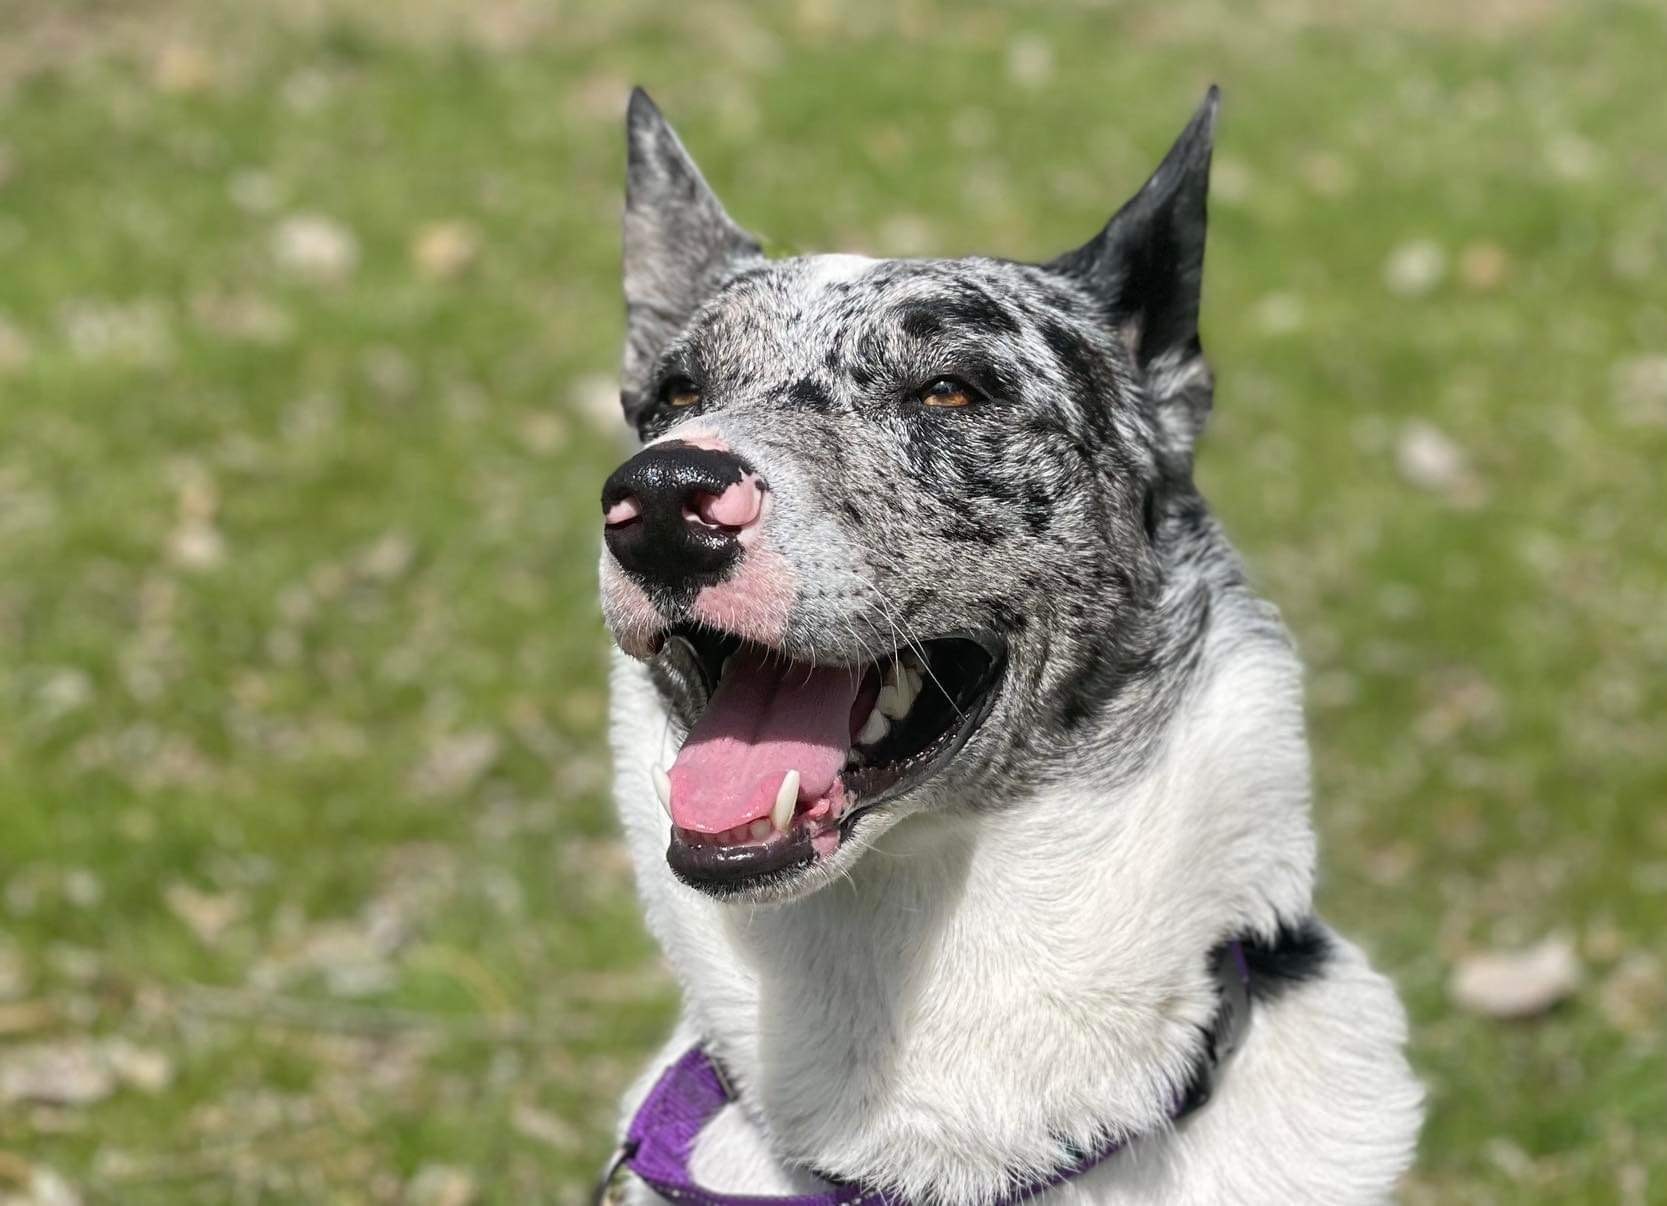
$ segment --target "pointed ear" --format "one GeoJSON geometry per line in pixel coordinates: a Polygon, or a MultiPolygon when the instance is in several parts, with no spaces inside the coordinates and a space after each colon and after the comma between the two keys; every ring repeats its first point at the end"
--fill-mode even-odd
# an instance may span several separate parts
{"type": "Polygon", "coordinates": [[[1206,233],[1206,197],[1219,90],[1213,85],[1188,125],[1143,188],[1118,211],[1094,240],[1053,262],[1052,267],[1076,279],[1107,304],[1109,314],[1143,375],[1166,442],[1185,456],[1203,426],[1211,405],[1212,383],[1197,331],[1206,233]]]}
{"type": "Polygon", "coordinates": [[[763,255],[758,241],[733,223],[658,108],[640,87],[630,97],[627,119],[627,181],[623,231],[623,280],[627,316],[620,396],[627,421],[634,422],[646,402],[647,375],[661,350],[729,271],[763,255]]]}

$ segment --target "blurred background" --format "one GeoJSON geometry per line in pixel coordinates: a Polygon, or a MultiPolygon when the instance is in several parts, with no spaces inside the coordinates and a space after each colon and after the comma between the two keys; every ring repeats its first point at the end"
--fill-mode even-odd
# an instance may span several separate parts
{"type": "Polygon", "coordinates": [[[1224,85],[1203,329],[1220,381],[1200,478],[1307,657],[1323,859],[1322,908],[1401,984],[1432,1109],[1407,1202],[1667,1202],[1667,102],[1667,8],[1544,0],[1275,0],[986,7],[913,0],[802,0],[774,5],[433,0],[0,0],[0,1202],[577,1202],[606,1149],[618,1092],[669,1022],[675,992],[641,930],[606,794],[604,642],[594,593],[599,483],[622,454],[613,376],[621,330],[616,250],[628,85],[649,85],[738,219],[785,249],[1045,257],[1084,240],[1145,177],[1212,79],[1224,85]]]}

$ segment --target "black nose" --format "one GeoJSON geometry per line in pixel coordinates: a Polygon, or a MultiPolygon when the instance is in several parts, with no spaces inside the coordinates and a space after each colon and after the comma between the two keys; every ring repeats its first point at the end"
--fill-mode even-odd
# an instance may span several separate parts
{"type": "Polygon", "coordinates": [[[605,482],[602,495],[606,546],[622,568],[646,585],[675,589],[704,585],[720,580],[741,554],[740,533],[757,522],[761,509],[762,485],[741,458],[729,452],[671,441],[643,450],[619,467],[605,482]]]}

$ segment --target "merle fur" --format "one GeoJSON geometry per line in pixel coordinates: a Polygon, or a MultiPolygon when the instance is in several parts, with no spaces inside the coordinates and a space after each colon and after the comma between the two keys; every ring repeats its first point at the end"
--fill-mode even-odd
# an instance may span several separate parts
{"type": "Polygon", "coordinates": [[[1244,588],[1239,563],[1208,512],[1192,478],[1192,449],[1211,405],[1212,386],[1197,330],[1206,229],[1205,201],[1217,98],[1214,88],[1152,177],[1089,243],[1041,265],[988,258],[871,261],[857,270],[832,271],[822,256],[764,260],[757,241],[729,218],[653,104],[639,91],[630,104],[625,273],[629,320],[621,390],[626,418],[647,441],[701,422],[721,426],[767,474],[802,478],[801,492],[777,491],[774,534],[809,586],[796,602],[782,651],[820,662],[864,662],[904,642],[977,627],[998,633],[1010,644],[1010,669],[993,717],[949,776],[988,804],[1088,764],[1137,769],[1197,673],[1202,634],[1225,606],[1252,628],[1274,623],[1244,588]],[[952,410],[924,406],[919,392],[942,376],[965,382],[974,402],[952,410]],[[675,411],[659,402],[665,382],[682,377],[699,388],[698,404],[675,411]]]}

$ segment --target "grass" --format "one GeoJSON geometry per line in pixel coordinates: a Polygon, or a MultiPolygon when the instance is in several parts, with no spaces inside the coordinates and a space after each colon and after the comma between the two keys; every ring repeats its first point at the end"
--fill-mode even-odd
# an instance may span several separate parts
{"type": "Polygon", "coordinates": [[[1667,1042],[1661,1022],[1667,912],[1667,473],[1667,112],[1658,104],[1667,19],[1651,4],[1403,4],[1392,15],[1315,2],[1002,8],[941,3],[743,6],[308,3],[21,3],[0,19],[0,1197],[51,1168],[90,1202],[443,1200],[449,1174],[485,1202],[576,1201],[604,1152],[616,1093],[669,1021],[675,994],[640,927],[606,799],[604,647],[594,595],[595,489],[622,449],[607,395],[620,337],[616,231],[625,89],[648,83],[739,218],[783,247],[1045,256],[1089,235],[1150,167],[1211,79],[1225,87],[1204,323],[1221,382],[1201,478],[1308,657],[1327,912],[1401,983],[1432,1108],[1409,1201],[1660,1201],[1667,1192],[1667,1042]],[[1587,968],[1582,990],[1542,1020],[1506,1025],[1456,1011],[1445,985],[1465,952],[1566,935],[1587,968]]]}

